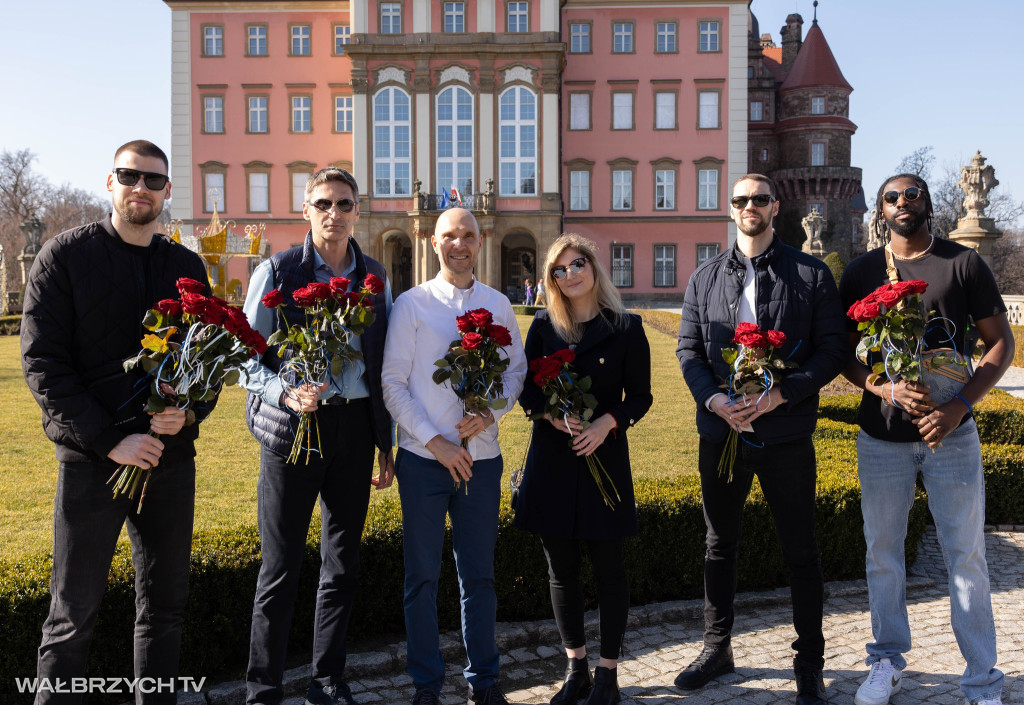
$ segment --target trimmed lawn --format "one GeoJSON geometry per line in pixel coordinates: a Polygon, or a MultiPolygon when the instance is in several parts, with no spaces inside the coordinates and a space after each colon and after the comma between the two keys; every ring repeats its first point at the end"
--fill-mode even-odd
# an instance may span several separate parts
{"type": "MultiPolygon", "coordinates": [[[[4,558],[51,552],[52,513],[57,469],[53,447],[42,432],[39,409],[25,385],[21,371],[17,336],[0,336],[0,495],[0,549],[4,558]]],[[[244,425],[244,392],[235,386],[224,391],[213,414],[203,424],[197,447],[197,489],[195,526],[197,530],[256,523],[256,483],[259,465],[259,447],[244,425]]],[[[652,355],[652,385],[655,402],[647,416],[630,432],[631,457],[635,476],[669,477],[696,472],[697,435],[694,425],[694,404],[679,371],[673,338],[647,326],[652,355]]],[[[530,427],[518,407],[501,419],[500,428],[506,474],[523,460],[530,427]]],[[[525,316],[517,317],[524,339],[532,318],[525,316]]],[[[371,493],[372,503],[397,489],[371,493]]]]}

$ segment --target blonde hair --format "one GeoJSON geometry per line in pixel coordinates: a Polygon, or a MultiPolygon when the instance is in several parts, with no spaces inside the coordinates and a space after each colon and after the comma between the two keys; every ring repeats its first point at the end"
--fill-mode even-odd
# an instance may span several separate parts
{"type": "Polygon", "coordinates": [[[577,343],[582,336],[583,330],[582,322],[575,320],[570,303],[559,287],[551,272],[553,266],[565,251],[571,249],[577,251],[589,261],[594,275],[594,284],[593,293],[600,309],[609,309],[612,314],[610,322],[617,327],[626,313],[619,291],[612,283],[610,276],[597,255],[597,246],[593,241],[575,233],[563,233],[548,249],[542,273],[549,317],[558,335],[570,343],[577,343]]]}

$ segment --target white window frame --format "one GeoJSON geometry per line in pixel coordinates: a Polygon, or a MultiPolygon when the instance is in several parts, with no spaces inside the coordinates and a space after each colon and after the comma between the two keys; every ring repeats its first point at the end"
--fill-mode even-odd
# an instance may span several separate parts
{"type": "Polygon", "coordinates": [[[720,129],[719,108],[720,95],[718,91],[698,91],[698,129],[720,129]]]}
{"type": "Polygon", "coordinates": [[[203,56],[210,57],[219,57],[224,55],[223,39],[224,27],[217,25],[212,25],[203,27],[203,56]]]}
{"type": "Polygon", "coordinates": [[[529,3],[524,0],[510,0],[507,4],[506,28],[508,33],[525,33],[529,31],[529,3]]]}
{"type": "Polygon", "coordinates": [[[268,117],[268,96],[249,96],[247,100],[247,116],[248,132],[255,134],[260,134],[267,133],[269,128],[268,117]]]}
{"type": "Polygon", "coordinates": [[[570,93],[570,113],[569,130],[591,130],[591,93],[581,92],[579,93],[570,93]]]}
{"type": "Polygon", "coordinates": [[[290,32],[291,42],[291,56],[311,56],[311,25],[307,24],[297,24],[291,26],[290,32]]]}
{"type": "Polygon", "coordinates": [[[268,29],[266,25],[249,25],[247,31],[247,47],[249,56],[268,56],[268,29]],[[254,41],[256,50],[254,52],[254,41]]]}
{"type": "Polygon", "coordinates": [[[269,195],[269,172],[265,171],[252,171],[247,174],[249,201],[249,212],[256,213],[268,213],[270,210],[269,195]],[[257,207],[257,199],[261,199],[263,207],[261,208],[257,207]]]}
{"type": "Polygon", "coordinates": [[[698,266],[718,255],[720,250],[720,243],[698,243],[696,246],[696,265],[698,266]]]}
{"type": "Polygon", "coordinates": [[[654,244],[653,249],[654,268],[652,285],[660,288],[676,286],[676,253],[677,249],[675,244],[654,244]]]}
{"type": "Polygon", "coordinates": [[[612,210],[621,211],[627,211],[634,210],[635,203],[633,189],[633,170],[629,169],[614,169],[612,172],[612,210]]]}
{"type": "Polygon", "coordinates": [[[382,3],[380,7],[380,34],[402,34],[402,7],[401,3],[393,2],[382,3]]]}
{"type": "Polygon", "coordinates": [[[344,47],[351,43],[351,26],[349,25],[338,24],[334,26],[335,55],[341,55],[345,54],[344,47]]]}
{"type": "Polygon", "coordinates": [[[537,94],[524,86],[512,86],[499,95],[499,193],[503,196],[536,196],[538,192],[537,155],[537,131],[539,102],[537,94]],[[506,107],[510,108],[514,117],[508,117],[506,107]],[[512,176],[505,176],[511,166],[512,176]],[[532,183],[532,190],[527,190],[528,182],[532,183]],[[510,133],[514,139],[505,139],[510,133]],[[532,118],[523,116],[532,113],[532,118]]]}
{"type": "Polygon", "coordinates": [[[764,121],[763,101],[751,101],[749,105],[749,120],[753,122],[764,121]]]}
{"type": "Polygon", "coordinates": [[[592,25],[589,23],[570,23],[570,46],[569,53],[592,53],[591,42],[592,25]]]}
{"type": "Polygon", "coordinates": [[[436,184],[441,191],[449,189],[454,185],[465,194],[472,184],[474,171],[475,108],[472,92],[461,86],[449,86],[440,91],[436,97],[435,114],[436,184]],[[442,118],[442,106],[450,100],[450,117],[442,118]],[[443,164],[450,169],[451,177],[442,177],[441,168],[443,164]],[[468,105],[469,111],[468,116],[460,113],[460,109],[468,105]]]}
{"type": "Polygon", "coordinates": [[[224,100],[223,96],[205,96],[203,99],[204,112],[203,131],[208,134],[223,134],[225,130],[224,119],[224,100]]]}
{"type": "Polygon", "coordinates": [[[657,22],[655,26],[656,32],[656,40],[655,53],[674,53],[678,51],[678,26],[676,22],[657,22]]]}
{"type": "Polygon", "coordinates": [[[699,22],[699,43],[698,48],[699,52],[716,52],[720,50],[721,43],[720,40],[720,22],[713,20],[705,20],[699,22]]]}
{"type": "Polygon", "coordinates": [[[676,210],[676,170],[672,169],[659,169],[655,171],[655,210],[676,210]]]}
{"type": "Polygon", "coordinates": [[[444,33],[452,34],[457,33],[465,33],[466,30],[465,25],[466,16],[465,3],[463,0],[450,0],[443,3],[443,29],[444,33]]]}
{"type": "Polygon", "coordinates": [[[655,93],[655,124],[654,128],[657,130],[666,130],[677,129],[677,94],[673,91],[660,91],[655,93]]]}
{"type": "Polygon", "coordinates": [[[412,141],[411,118],[412,104],[410,95],[398,87],[390,86],[379,90],[373,97],[374,192],[377,197],[406,197],[411,194],[412,152],[412,141]],[[396,117],[396,113],[404,107],[406,118],[396,117]],[[386,117],[382,118],[378,117],[382,108],[386,111],[386,117]]]}
{"type": "Polygon", "coordinates": [[[634,284],[633,270],[634,266],[633,250],[634,248],[632,244],[619,244],[613,243],[610,248],[611,254],[611,274],[612,282],[616,287],[623,288],[631,288],[634,284]]]}
{"type": "Polygon", "coordinates": [[[305,186],[313,172],[293,171],[290,173],[291,187],[291,212],[301,212],[303,208],[303,204],[305,200],[305,186]]]}
{"type": "Polygon", "coordinates": [[[311,116],[312,112],[311,105],[313,99],[309,96],[292,96],[290,101],[291,105],[291,131],[294,133],[300,133],[304,134],[312,132],[311,116]]]}
{"type": "Polygon", "coordinates": [[[824,115],[826,108],[826,98],[823,96],[811,96],[811,115],[824,115]]]}
{"type": "Polygon", "coordinates": [[[825,204],[821,202],[808,202],[808,214],[814,211],[816,211],[824,217],[825,213],[825,204]]]}
{"type": "Polygon", "coordinates": [[[335,96],[335,131],[341,133],[351,133],[353,130],[353,100],[352,96],[335,96]]]}
{"type": "Polygon", "coordinates": [[[590,204],[590,180],[591,172],[588,170],[574,170],[570,172],[570,195],[569,210],[574,211],[588,211],[591,209],[590,204]]]}
{"type": "Polygon", "coordinates": [[[612,130],[634,130],[634,92],[612,92],[612,130]]]}
{"type": "Polygon", "coordinates": [[[634,53],[634,22],[615,22],[613,25],[613,40],[612,53],[634,53]]]}
{"type": "Polygon", "coordinates": [[[826,143],[822,141],[814,141],[810,143],[810,166],[826,166],[826,143]]]}
{"type": "Polygon", "coordinates": [[[719,179],[720,169],[714,168],[712,169],[698,169],[698,197],[697,210],[716,210],[720,207],[718,203],[719,179]]]}
{"type": "Polygon", "coordinates": [[[204,212],[212,212],[216,206],[217,212],[224,213],[225,209],[225,188],[226,176],[224,172],[220,171],[214,172],[205,172],[203,176],[204,212]],[[210,192],[215,189],[219,192],[215,200],[210,192]]]}

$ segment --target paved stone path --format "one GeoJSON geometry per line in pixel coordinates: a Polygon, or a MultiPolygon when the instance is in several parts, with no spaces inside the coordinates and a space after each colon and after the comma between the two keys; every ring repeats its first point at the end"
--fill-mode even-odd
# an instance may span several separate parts
{"type": "MultiPolygon", "coordinates": [[[[673,687],[674,676],[700,652],[703,625],[701,600],[652,605],[631,609],[630,626],[625,639],[625,655],[619,666],[619,680],[625,705],[658,705],[663,703],[761,705],[794,701],[795,694],[791,666],[793,633],[788,589],[739,595],[733,642],[737,671],[695,692],[685,693],[673,687]]],[[[891,700],[892,705],[951,705],[965,702],[958,685],[964,665],[950,628],[946,571],[934,531],[929,529],[908,582],[908,607],[914,640],[902,691],[891,700]]],[[[991,527],[986,538],[1001,669],[1006,674],[1003,703],[1024,703],[1024,527],[991,527]]],[[[864,645],[871,637],[866,587],[863,581],[826,584],[825,629],[826,644],[825,682],[833,705],[849,705],[865,673],[864,645]]],[[[499,626],[499,645],[502,651],[502,686],[510,700],[517,703],[547,703],[559,686],[565,663],[553,621],[499,626]]],[[[385,651],[352,655],[349,662],[356,701],[378,705],[410,703],[414,689],[404,669],[404,644],[394,645],[385,651]]],[[[449,670],[442,696],[447,705],[465,702],[465,683],[461,675],[464,656],[457,633],[444,635],[443,644],[449,670]]],[[[240,682],[219,685],[203,695],[180,700],[180,705],[207,702],[213,705],[239,705],[245,698],[240,682]]],[[[297,696],[308,681],[308,667],[288,671],[287,684],[297,696]]],[[[588,614],[588,629],[596,640],[597,614],[588,614]]],[[[284,705],[302,705],[303,698],[290,697],[284,705]]]]}

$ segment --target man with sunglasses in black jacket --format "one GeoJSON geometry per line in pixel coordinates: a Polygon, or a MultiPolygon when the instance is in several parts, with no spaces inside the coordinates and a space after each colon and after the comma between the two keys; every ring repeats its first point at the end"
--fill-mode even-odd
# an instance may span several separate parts
{"type": "Polygon", "coordinates": [[[820,705],[828,702],[823,683],[823,579],[815,536],[816,455],[811,438],[817,420],[818,391],[842,370],[846,354],[845,328],[836,285],[828,267],[814,257],[784,244],[771,227],[779,208],[774,183],[766,176],[748,173],[735,182],[730,211],[738,230],[735,246],[706,262],[692,274],[685,293],[677,351],[684,377],[697,403],[697,425],[700,436],[698,464],[707,529],[705,568],[705,632],[702,652],[675,680],[677,687],[691,691],[734,669],[731,641],[737,573],[737,557],[744,503],[756,474],[772,514],[783,553],[789,570],[796,633],[794,668],[797,684],[797,705],[820,705]],[[765,395],[725,393],[721,387],[730,376],[730,366],[723,360],[722,349],[739,347],[733,340],[739,323],[785,333],[785,342],[774,345],[774,358],[796,363],[795,369],[775,370],[774,383],[765,395]],[[719,470],[730,430],[740,434],[731,475],[719,470]]]}
{"type": "MultiPolygon", "coordinates": [[[[123,369],[123,361],[139,353],[143,316],[160,299],[177,298],[176,279],[186,277],[202,282],[209,296],[205,266],[196,254],[157,233],[156,221],[170,192],[167,157],[157,145],[139,139],[118,148],[107,184],[114,210],[107,219],[64,232],[46,243],[33,263],[26,289],[21,337],[24,377],[43,413],[43,429],[55,444],[59,470],[55,500],[51,604],[38,653],[38,686],[35,703],[78,703],[84,694],[67,692],[71,678],[85,678],[86,658],[117,540],[126,519],[136,574],[135,677],[158,680],[158,691],[140,694],[140,704],[175,703],[183,616],[187,598],[195,487],[194,445],[199,425],[185,426],[186,412],[173,407],[149,416],[144,410],[148,379],[123,369]],[[148,483],[144,511],[127,494],[114,499],[108,480],[120,464],[155,469],[148,483]]],[[[213,406],[192,409],[201,420],[213,406]]]]}
{"type": "Polygon", "coordinates": [[[379,289],[371,287],[375,320],[362,334],[347,341],[363,354],[360,360],[347,361],[340,372],[321,380],[297,380],[279,374],[282,362],[275,348],[247,364],[247,424],[262,447],[258,488],[258,522],[263,560],[254,601],[247,680],[247,704],[278,705],[284,696],[282,684],[287,645],[311,516],[318,497],[321,509],[321,570],[316,602],[311,679],[305,701],[311,705],[355,705],[344,676],[347,632],[357,587],[360,542],[368,506],[370,485],[384,490],[395,477],[391,446],[391,419],[382,401],[381,374],[385,336],[392,300],[383,265],[363,254],[352,233],[359,214],[357,182],[349,172],[333,166],[315,172],[305,185],[303,217],[311,224],[303,245],[276,254],[253,271],[244,310],[252,326],[266,336],[304,321],[303,309],[297,306],[292,293],[315,281],[343,285],[336,278],[349,279],[348,291],[359,291],[368,275],[376,276],[379,289]],[[315,445],[297,465],[288,462],[300,412],[314,412],[319,431],[315,445]],[[274,288],[283,296],[283,313],[265,306],[260,301],[274,288]],[[380,477],[371,479],[375,445],[380,469],[380,477]]]}

